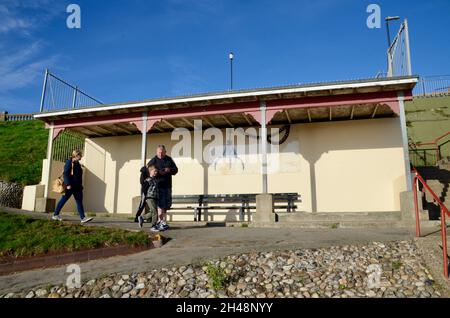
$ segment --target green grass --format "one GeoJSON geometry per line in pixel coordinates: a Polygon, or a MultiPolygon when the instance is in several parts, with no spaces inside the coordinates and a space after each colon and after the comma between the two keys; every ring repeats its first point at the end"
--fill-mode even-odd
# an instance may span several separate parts
{"type": "Polygon", "coordinates": [[[17,182],[26,185],[39,183],[41,178],[42,165],[42,161],[46,156],[46,151],[48,136],[48,132],[44,127],[44,122],[34,121],[10,122],[0,122],[0,180],[11,182],[17,182]]]}
{"type": "Polygon", "coordinates": [[[46,220],[36,219],[26,216],[10,214],[0,211],[0,257],[5,257],[12,256],[16,257],[38,255],[54,252],[73,251],[125,244],[129,246],[142,246],[148,244],[148,235],[144,232],[132,232],[119,229],[113,229],[101,227],[89,227],[80,225],[76,225],[46,220]]]}
{"type": "Polygon", "coordinates": [[[207,268],[206,272],[210,280],[210,282],[215,290],[219,290],[224,288],[226,284],[227,280],[227,276],[222,268],[213,265],[213,264],[209,263],[208,265],[207,263],[207,268]]]}
{"type": "Polygon", "coordinates": [[[399,270],[403,265],[403,263],[399,261],[396,261],[392,262],[392,268],[395,270],[399,270]]]}

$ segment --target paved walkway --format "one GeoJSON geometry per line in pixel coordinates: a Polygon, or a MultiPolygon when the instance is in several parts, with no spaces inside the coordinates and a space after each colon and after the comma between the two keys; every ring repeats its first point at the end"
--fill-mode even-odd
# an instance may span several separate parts
{"type": "MultiPolygon", "coordinates": [[[[171,229],[163,233],[171,240],[161,248],[126,256],[121,256],[87,262],[81,264],[82,281],[114,273],[144,272],[155,268],[202,262],[212,258],[217,258],[229,255],[250,252],[306,248],[318,248],[336,245],[355,244],[363,244],[375,241],[382,242],[404,240],[412,240],[411,229],[395,228],[353,229],[267,229],[232,227],[210,227],[205,224],[185,223],[178,224],[174,222],[171,229]]],[[[38,285],[49,285],[64,284],[67,278],[66,267],[59,267],[23,272],[0,277],[0,292],[4,293],[34,287],[38,285]]],[[[137,224],[129,220],[109,217],[98,217],[88,226],[100,226],[117,227],[126,229],[139,230],[137,224]]],[[[35,213],[9,209],[4,209],[10,212],[30,215],[41,218],[50,218],[50,214],[35,213]]],[[[64,215],[66,221],[80,222],[76,216],[64,215]]],[[[148,224],[143,228],[148,231],[148,224]]]]}

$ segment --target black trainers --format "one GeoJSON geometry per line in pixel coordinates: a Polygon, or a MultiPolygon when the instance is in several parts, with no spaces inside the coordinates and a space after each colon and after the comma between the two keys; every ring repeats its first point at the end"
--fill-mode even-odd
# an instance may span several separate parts
{"type": "Polygon", "coordinates": [[[169,229],[169,225],[164,221],[161,221],[160,223],[162,228],[164,228],[164,230],[168,230],[169,229]]]}
{"type": "Polygon", "coordinates": [[[156,229],[158,229],[158,231],[165,231],[166,229],[162,223],[163,222],[158,222],[155,226],[156,229]]]}

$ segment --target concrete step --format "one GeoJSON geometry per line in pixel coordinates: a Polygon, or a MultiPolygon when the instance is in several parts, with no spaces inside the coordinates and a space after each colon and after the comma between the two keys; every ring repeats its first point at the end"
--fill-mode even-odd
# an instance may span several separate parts
{"type": "Polygon", "coordinates": [[[417,168],[417,169],[423,178],[428,182],[428,180],[439,180],[443,182],[447,182],[450,181],[450,171],[448,168],[447,170],[447,165],[441,165],[439,166],[421,167],[417,168]]]}
{"type": "MultiPolygon", "coordinates": [[[[415,222],[395,221],[330,221],[304,220],[306,221],[286,222],[264,223],[253,222],[249,223],[249,227],[283,228],[291,228],[314,229],[339,229],[362,228],[407,228],[411,230],[411,234],[415,232],[415,222]]],[[[426,220],[421,222],[421,229],[430,231],[431,230],[440,230],[440,221],[430,221],[426,220]]]]}
{"type": "Polygon", "coordinates": [[[320,229],[357,228],[413,228],[412,225],[401,221],[333,221],[306,221],[300,222],[300,221],[294,222],[286,222],[264,223],[251,222],[248,226],[255,227],[282,228],[293,228],[316,229],[320,229]]]}
{"type": "Polygon", "coordinates": [[[325,213],[293,212],[291,213],[277,213],[279,222],[302,222],[306,221],[329,222],[343,222],[347,221],[352,222],[356,222],[360,221],[367,222],[378,221],[382,222],[399,221],[401,220],[401,212],[341,212],[337,213],[333,212],[325,213]]]}
{"type": "MultiPolygon", "coordinates": [[[[450,208],[450,201],[449,188],[448,184],[443,183],[437,180],[429,180],[427,183],[429,186],[444,204],[447,208],[450,208]]],[[[428,191],[426,191],[425,194],[425,198],[428,203],[430,203],[434,202],[434,199],[428,191]]]]}

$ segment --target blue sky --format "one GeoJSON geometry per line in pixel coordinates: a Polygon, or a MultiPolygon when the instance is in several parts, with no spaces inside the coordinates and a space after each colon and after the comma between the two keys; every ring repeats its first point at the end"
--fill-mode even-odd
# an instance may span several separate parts
{"type": "MultiPolygon", "coordinates": [[[[158,97],[227,90],[229,86],[229,72],[228,51],[234,51],[235,89],[274,86],[298,83],[318,82],[373,77],[379,71],[385,71],[387,38],[384,22],[381,29],[369,29],[366,25],[368,4],[380,4],[382,16],[397,15],[409,18],[413,72],[422,76],[450,74],[450,0],[413,1],[409,0],[384,1],[346,0],[173,0],[161,1],[117,0],[113,1],[89,0],[0,0],[0,104],[0,108],[13,113],[38,112],[43,76],[46,68],[106,103],[139,100],[158,97]],[[81,6],[81,29],[68,29],[66,8],[71,2],[81,6]]],[[[392,22],[391,34],[397,31],[400,22],[392,22]]]]}

